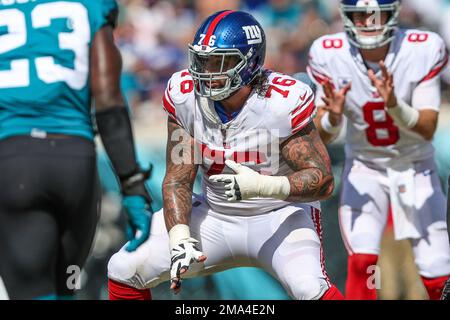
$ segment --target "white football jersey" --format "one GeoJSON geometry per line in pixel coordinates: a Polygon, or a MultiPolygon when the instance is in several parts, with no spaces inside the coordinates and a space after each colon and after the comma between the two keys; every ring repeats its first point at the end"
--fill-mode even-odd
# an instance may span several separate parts
{"type": "MultiPolygon", "coordinates": [[[[332,35],[327,35],[316,40],[311,47],[308,71],[310,76],[316,83],[320,84],[328,80],[339,90],[351,80],[352,84],[351,90],[347,94],[344,113],[347,119],[346,142],[345,149],[347,158],[354,158],[383,167],[391,166],[393,161],[403,161],[407,162],[423,160],[433,156],[434,149],[431,143],[410,130],[398,127],[385,110],[385,104],[367,75],[368,67],[364,61],[358,49],[349,44],[345,32],[332,35]]],[[[419,84],[438,76],[447,64],[448,58],[443,40],[435,33],[417,30],[406,30],[398,29],[396,33],[385,61],[387,68],[393,75],[396,96],[417,109],[433,109],[439,112],[440,97],[430,98],[430,105],[414,105],[413,100],[414,90],[419,84]]],[[[381,79],[381,71],[377,70],[377,76],[381,79]]],[[[318,91],[323,91],[320,85],[318,91]]]]}
{"type": "MultiPolygon", "coordinates": [[[[219,120],[212,100],[200,97],[194,93],[194,82],[188,71],[184,70],[173,75],[169,81],[163,100],[163,105],[169,116],[179,124],[196,141],[196,153],[195,162],[200,165],[203,175],[203,192],[211,208],[218,212],[231,215],[253,215],[262,214],[286,206],[288,202],[270,198],[258,198],[235,202],[228,202],[224,193],[223,184],[209,181],[209,176],[216,174],[234,174],[232,170],[225,166],[225,160],[230,159],[249,167],[265,175],[285,176],[294,173],[281,156],[280,144],[288,138],[311,122],[316,112],[313,93],[309,86],[286,75],[273,72],[268,75],[268,88],[266,92],[260,93],[253,91],[236,117],[224,124],[219,120]]],[[[315,207],[319,208],[318,203],[314,203],[315,207]]],[[[179,142],[178,137],[173,138],[179,142]]]]}

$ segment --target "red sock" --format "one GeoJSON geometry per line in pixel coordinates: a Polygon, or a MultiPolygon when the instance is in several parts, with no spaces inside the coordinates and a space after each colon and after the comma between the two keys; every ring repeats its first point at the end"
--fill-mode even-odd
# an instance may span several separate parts
{"type": "Polygon", "coordinates": [[[422,276],[421,278],[428,293],[430,301],[431,300],[440,300],[441,295],[444,288],[445,283],[449,277],[450,276],[446,276],[435,278],[426,278],[422,276]]]}
{"type": "Polygon", "coordinates": [[[345,298],[336,286],[332,285],[325,293],[320,299],[321,300],[345,300],[345,298]]]}
{"type": "Polygon", "coordinates": [[[369,267],[377,264],[378,255],[368,254],[353,254],[348,257],[348,271],[346,285],[346,299],[351,300],[377,300],[377,295],[376,288],[369,288],[367,282],[369,277],[374,275],[367,271],[369,267]]]}
{"type": "Polygon", "coordinates": [[[110,279],[108,279],[108,286],[109,300],[151,300],[151,291],[148,289],[141,290],[118,282],[110,279]]]}

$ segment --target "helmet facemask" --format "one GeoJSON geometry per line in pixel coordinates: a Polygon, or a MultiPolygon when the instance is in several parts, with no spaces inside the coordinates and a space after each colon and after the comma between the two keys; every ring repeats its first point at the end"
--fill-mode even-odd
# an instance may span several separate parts
{"type": "Polygon", "coordinates": [[[369,6],[360,6],[362,7],[345,5],[341,4],[341,15],[344,23],[344,27],[350,42],[355,46],[362,49],[372,49],[382,47],[390,42],[394,37],[394,31],[398,24],[399,11],[400,7],[400,3],[392,3],[394,4],[369,6]],[[356,26],[353,20],[353,13],[358,12],[368,14],[372,14],[372,18],[374,22],[373,26],[367,27],[356,26]],[[388,18],[386,24],[381,24],[381,12],[388,12],[388,18]],[[364,35],[363,32],[380,32],[375,35],[364,35]]]}
{"type": "Polygon", "coordinates": [[[189,45],[189,71],[195,83],[194,87],[197,94],[215,101],[219,101],[227,98],[235,91],[242,87],[242,80],[240,74],[247,64],[247,58],[237,49],[222,49],[206,47],[207,50],[204,50],[205,46],[189,45]]]}

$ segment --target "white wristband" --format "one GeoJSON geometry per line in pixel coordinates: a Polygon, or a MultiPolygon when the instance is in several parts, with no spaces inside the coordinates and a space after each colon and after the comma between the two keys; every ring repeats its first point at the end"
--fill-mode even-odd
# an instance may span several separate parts
{"type": "Polygon", "coordinates": [[[388,113],[394,120],[396,124],[410,129],[414,127],[417,123],[419,119],[419,111],[408,105],[407,103],[400,99],[397,99],[397,106],[392,108],[386,108],[388,113]]]}
{"type": "Polygon", "coordinates": [[[342,124],[342,120],[341,123],[337,126],[333,126],[330,121],[329,118],[329,113],[328,111],[322,116],[321,121],[321,125],[323,130],[329,134],[335,135],[336,134],[341,130],[342,124]]]}
{"type": "Polygon", "coordinates": [[[191,238],[190,237],[190,230],[188,225],[182,224],[178,224],[176,225],[170,229],[169,234],[169,244],[170,250],[171,250],[181,242],[182,240],[191,238]]]}
{"type": "Polygon", "coordinates": [[[284,200],[289,197],[290,193],[290,184],[289,179],[285,176],[270,176],[260,175],[258,183],[259,183],[259,197],[269,197],[284,200]]]}

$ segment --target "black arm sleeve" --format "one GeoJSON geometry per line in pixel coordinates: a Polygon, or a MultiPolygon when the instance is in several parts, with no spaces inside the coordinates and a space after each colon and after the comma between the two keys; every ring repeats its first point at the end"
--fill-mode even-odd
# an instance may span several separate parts
{"type": "Polygon", "coordinates": [[[120,107],[113,107],[96,113],[96,118],[97,128],[107,154],[117,175],[122,183],[122,182],[138,172],[140,168],[137,162],[134,146],[134,142],[130,118],[127,110],[125,106],[120,107]]]}

